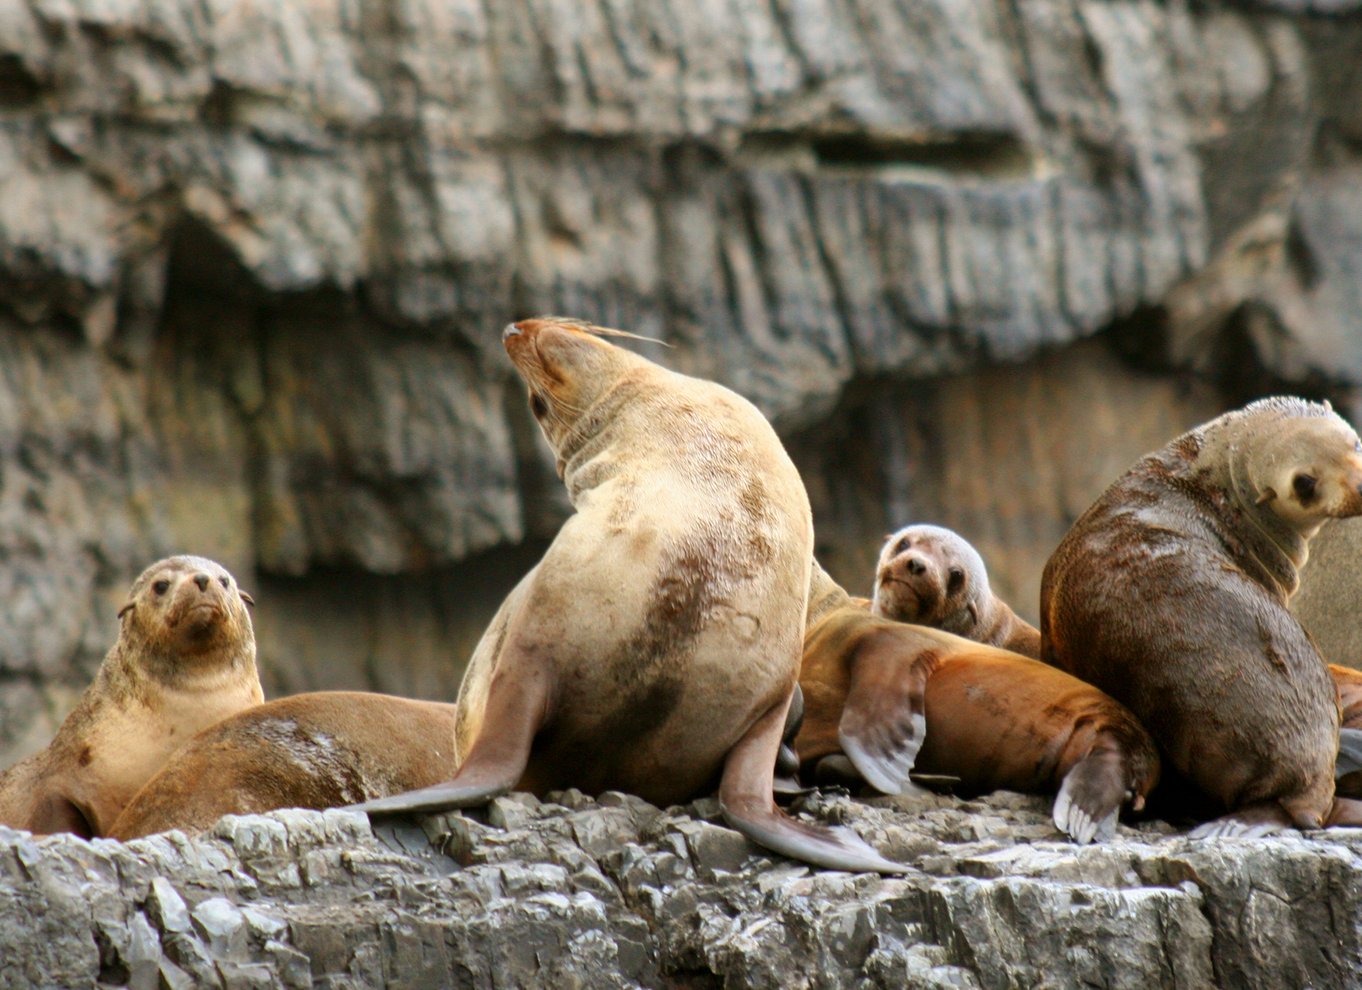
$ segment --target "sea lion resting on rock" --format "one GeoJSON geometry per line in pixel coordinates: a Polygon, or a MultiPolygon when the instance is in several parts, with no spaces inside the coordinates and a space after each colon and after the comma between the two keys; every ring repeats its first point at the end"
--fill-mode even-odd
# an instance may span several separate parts
{"type": "Polygon", "coordinates": [[[173,556],[151,565],[132,584],[127,602],[120,610],[120,636],[103,660],[95,678],[46,749],[23,760],[0,775],[0,823],[38,833],[71,832],[88,838],[104,835],[132,796],[165,762],[171,753],[201,729],[262,701],[252,624],[245,605],[252,601],[223,567],[202,557],[173,556]]]}
{"type": "Polygon", "coordinates": [[[801,681],[806,713],[794,745],[805,765],[842,751],[873,786],[887,793],[900,793],[908,787],[909,772],[955,776],[963,793],[978,794],[998,789],[1057,794],[1053,815],[1056,826],[1079,842],[1111,837],[1122,804],[1139,811],[1159,775],[1159,761],[1152,739],[1129,711],[1096,688],[1035,660],[934,629],[893,621],[871,614],[864,600],[852,599],[814,563],[801,681]]]}
{"type": "Polygon", "coordinates": [[[109,837],[126,840],[167,830],[203,831],[227,814],[248,814],[293,807],[327,809],[435,784],[446,777],[453,750],[457,706],[368,693],[336,691],[301,694],[259,705],[208,727],[180,748],[129,802],[107,833],[109,837]]]}
{"type": "Polygon", "coordinates": [[[1362,803],[1335,798],[1334,765],[1339,746],[1338,691],[1313,642],[1285,607],[1307,555],[1307,541],[1325,520],[1362,514],[1362,446],[1352,428],[1327,406],[1293,398],[1260,400],[1200,426],[1139,461],[1076,522],[1047,563],[1042,581],[1042,658],[1100,687],[1130,707],[1154,736],[1170,764],[1227,815],[1197,830],[1200,835],[1258,833],[1282,826],[1314,828],[1328,824],[1362,824],[1362,803]]]}
{"type": "Polygon", "coordinates": [[[878,560],[872,601],[874,613],[883,617],[937,628],[976,641],[1035,658],[1040,657],[1040,633],[991,592],[984,561],[972,545],[951,529],[926,524],[906,526],[886,538],[878,560]]]}
{"type": "Polygon", "coordinates": [[[576,512],[563,526],[540,562],[512,593],[471,660],[458,699],[461,766],[448,784],[359,806],[372,813],[438,810],[480,803],[515,786],[538,793],[572,786],[594,793],[617,788],[662,805],[690,800],[717,784],[726,821],[753,840],[783,854],[839,869],[899,871],[852,833],[807,825],[780,813],[772,799],[774,765],[798,673],[812,548],[812,518],[801,480],[770,425],[752,405],[721,386],[674,373],[602,340],[603,329],[552,317],[513,323],[502,336],[509,356],[529,387],[531,410],[548,441],[576,512]]]}

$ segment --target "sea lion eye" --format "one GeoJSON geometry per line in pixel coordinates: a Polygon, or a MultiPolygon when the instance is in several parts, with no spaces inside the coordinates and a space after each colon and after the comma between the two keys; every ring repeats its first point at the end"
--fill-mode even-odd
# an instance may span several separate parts
{"type": "Polygon", "coordinates": [[[542,418],[548,413],[548,403],[537,393],[531,393],[530,398],[530,404],[533,415],[537,418],[542,418]]]}
{"type": "Polygon", "coordinates": [[[899,542],[895,548],[895,554],[904,552],[910,548],[912,542],[910,537],[904,536],[899,542]]]}
{"type": "Polygon", "coordinates": [[[1293,479],[1292,484],[1296,495],[1302,501],[1306,501],[1314,497],[1317,482],[1315,478],[1307,474],[1298,474],[1293,479]]]}
{"type": "Polygon", "coordinates": [[[230,581],[228,577],[222,575],[219,579],[221,585],[226,589],[230,589],[230,581]]]}
{"type": "Polygon", "coordinates": [[[152,586],[154,592],[158,595],[164,595],[170,586],[170,581],[163,579],[155,582],[152,586]]]}
{"type": "Polygon", "coordinates": [[[963,586],[965,578],[964,571],[958,568],[953,568],[949,571],[947,591],[949,595],[959,591],[963,586]]]}

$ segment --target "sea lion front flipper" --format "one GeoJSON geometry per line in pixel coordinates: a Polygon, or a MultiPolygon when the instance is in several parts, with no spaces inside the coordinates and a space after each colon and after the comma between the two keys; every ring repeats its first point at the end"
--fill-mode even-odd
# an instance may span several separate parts
{"type": "Polygon", "coordinates": [[[514,788],[525,772],[533,740],[545,717],[549,677],[545,669],[522,670],[512,676],[503,666],[491,677],[482,728],[463,763],[449,781],[429,787],[349,806],[347,810],[376,814],[427,813],[478,805],[514,788]]]}
{"type": "Polygon", "coordinates": [[[779,810],[772,799],[772,786],[776,753],[779,747],[789,701],[788,696],[761,716],[729,752],[725,760],[719,796],[724,817],[729,825],[757,844],[786,856],[826,868],[859,872],[901,873],[907,871],[907,866],[886,859],[850,829],[815,825],[794,819],[779,810]]]}
{"type": "Polygon", "coordinates": [[[934,649],[915,655],[905,655],[891,637],[870,636],[858,647],[851,663],[849,688],[839,724],[838,737],[842,749],[869,784],[885,794],[900,794],[910,789],[909,776],[926,735],[925,692],[928,677],[939,661],[934,649]]]}
{"type": "Polygon", "coordinates": [[[1276,833],[1294,825],[1291,817],[1281,805],[1275,802],[1242,807],[1230,814],[1214,819],[1194,828],[1189,834],[1191,838],[1258,838],[1276,833]]]}
{"type": "Polygon", "coordinates": [[[1086,844],[1095,840],[1107,841],[1113,838],[1120,807],[1129,794],[1125,781],[1125,764],[1120,752],[1104,748],[1094,750],[1073,766],[1065,776],[1054,803],[1052,815],[1055,826],[1079,844],[1086,844]]]}

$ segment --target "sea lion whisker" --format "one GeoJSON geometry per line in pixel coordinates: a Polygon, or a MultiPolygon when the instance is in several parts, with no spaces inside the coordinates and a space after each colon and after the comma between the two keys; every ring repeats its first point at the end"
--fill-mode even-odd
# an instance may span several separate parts
{"type": "Polygon", "coordinates": [[[644,342],[658,344],[670,349],[673,345],[665,341],[632,332],[595,324],[587,321],[569,317],[548,316],[537,318],[545,321],[562,324],[596,336],[624,338],[644,342]]]}

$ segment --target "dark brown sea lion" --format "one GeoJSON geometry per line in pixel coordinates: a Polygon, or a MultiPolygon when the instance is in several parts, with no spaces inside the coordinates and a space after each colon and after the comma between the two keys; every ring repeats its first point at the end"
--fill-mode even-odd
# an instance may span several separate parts
{"type": "Polygon", "coordinates": [[[454,745],[457,706],[377,694],[338,691],[299,694],[245,710],[202,731],[172,755],[164,767],[141,788],[108,830],[108,837],[126,840],[168,830],[203,831],[227,814],[259,813],[281,808],[326,809],[387,796],[440,782],[447,776],[454,745]]]}
{"type": "Polygon", "coordinates": [[[1283,826],[1314,828],[1328,824],[1362,824],[1362,804],[1335,797],[1334,764],[1339,745],[1338,689],[1312,641],[1285,608],[1307,554],[1307,541],[1325,520],[1362,514],[1362,445],[1353,429],[1327,406],[1293,398],[1272,398],[1216,418],[1139,461],[1076,522],[1047,563],[1042,582],[1042,658],[1098,686],[1129,706],[1152,733],[1170,764],[1227,815],[1197,830],[1202,835],[1259,833],[1283,826]]]}
{"type": "Polygon", "coordinates": [[[909,772],[957,777],[961,793],[978,794],[1000,789],[1057,794],[1053,815],[1056,827],[1082,843],[1111,837],[1122,805],[1138,810],[1159,776],[1159,760],[1152,740],[1127,709],[1097,689],[1036,660],[927,627],[901,623],[871,614],[863,600],[849,598],[815,563],[809,623],[800,678],[806,715],[794,745],[805,766],[842,751],[871,785],[886,793],[904,792],[909,772]]]}
{"type": "Polygon", "coordinates": [[[536,567],[511,594],[471,661],[458,697],[461,764],[448,784],[359,806],[372,814],[436,810],[476,804],[514,787],[539,793],[572,786],[593,793],[618,788],[662,805],[689,800],[717,785],[725,819],[752,840],[780,853],[838,869],[900,871],[852,833],[800,823],[779,811],[772,798],[774,767],[798,673],[812,549],[812,519],[802,481],[773,430],[755,407],[723,386],[673,373],[601,338],[607,331],[571,320],[545,318],[511,324],[502,336],[509,357],[529,386],[530,407],[552,449],[575,510],[536,567]]]}
{"type": "Polygon", "coordinates": [[[1040,658],[1040,632],[1015,614],[1008,605],[992,593],[983,559],[969,542],[950,529],[928,524],[909,525],[887,537],[878,560],[872,601],[875,614],[900,621],[934,627],[980,643],[991,645],[1033,658],[1040,658]]]}
{"type": "Polygon", "coordinates": [[[102,836],[138,789],[163,765],[172,752],[206,726],[262,701],[252,624],[245,605],[252,600],[220,564],[195,556],[173,556],[151,565],[132,584],[126,604],[120,610],[120,637],[105,657],[94,680],[46,748],[0,774],[0,824],[41,833],[72,832],[85,837],[102,836]]]}

